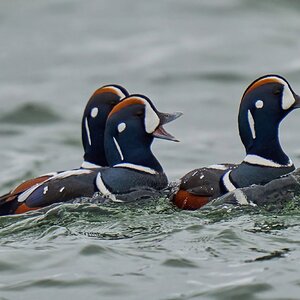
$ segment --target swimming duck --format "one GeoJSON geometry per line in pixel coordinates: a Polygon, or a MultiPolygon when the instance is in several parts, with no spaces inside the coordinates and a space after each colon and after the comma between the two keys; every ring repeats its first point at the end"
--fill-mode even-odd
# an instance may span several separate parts
{"type": "Polygon", "coordinates": [[[22,213],[30,210],[34,210],[54,203],[70,201],[80,197],[92,197],[95,193],[99,193],[103,197],[108,198],[114,201],[127,201],[126,193],[128,194],[142,188],[146,189],[161,190],[167,186],[168,181],[162,167],[154,155],[151,150],[151,145],[155,137],[173,141],[177,141],[174,137],[165,131],[163,125],[174,120],[179,117],[181,113],[168,114],[159,112],[155,107],[149,98],[143,95],[136,94],[127,97],[121,102],[116,105],[109,114],[107,119],[104,138],[105,152],[106,157],[109,167],[96,168],[90,169],[79,169],[59,173],[53,177],[31,187],[20,194],[11,201],[10,209],[5,213],[22,213]]]}
{"type": "Polygon", "coordinates": [[[281,147],[279,139],[279,123],[293,110],[300,107],[300,97],[295,94],[287,80],[280,76],[276,75],[266,75],[257,79],[248,86],[243,95],[240,105],[238,118],[239,134],[246,151],[246,156],[240,164],[227,164],[215,165],[205,168],[196,169],[188,173],[182,177],[178,192],[174,195],[173,200],[176,206],[183,209],[198,209],[213,199],[238,188],[246,187],[255,184],[263,185],[281,176],[292,172],[295,168],[291,160],[281,147]]]}
{"type": "Polygon", "coordinates": [[[73,173],[80,172],[80,169],[98,168],[104,166],[108,166],[104,149],[104,132],[107,116],[115,105],[128,95],[127,91],[123,86],[113,84],[111,85],[106,85],[101,87],[94,92],[90,98],[84,110],[82,121],[82,140],[84,151],[84,160],[81,166],[78,170],[74,170],[62,172],[54,172],[42,175],[33,179],[27,180],[16,187],[7,194],[0,197],[0,214],[10,210],[10,206],[15,199],[18,200],[19,195],[27,191],[31,188],[55,176],[73,173]]]}

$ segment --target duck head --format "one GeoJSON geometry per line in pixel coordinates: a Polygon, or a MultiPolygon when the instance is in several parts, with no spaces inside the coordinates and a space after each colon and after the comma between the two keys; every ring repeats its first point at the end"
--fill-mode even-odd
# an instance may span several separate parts
{"type": "Polygon", "coordinates": [[[105,85],[95,91],[89,100],[85,108],[82,120],[82,140],[84,151],[84,161],[82,166],[87,168],[92,167],[106,166],[108,165],[104,149],[104,133],[106,121],[109,114],[115,105],[128,95],[128,93],[126,89],[119,85],[105,85]]]}
{"type": "Polygon", "coordinates": [[[106,123],[105,138],[105,151],[108,162],[110,166],[123,165],[142,166],[157,171],[162,171],[160,164],[154,156],[151,150],[151,145],[154,137],[174,141],[179,141],[167,132],[162,126],[176,119],[182,115],[182,113],[163,113],[158,111],[149,98],[143,95],[135,94],[127,97],[120,103],[113,108],[109,115],[106,123]]]}
{"type": "Polygon", "coordinates": [[[300,107],[300,98],[292,89],[287,80],[280,76],[276,75],[265,75],[252,82],[246,90],[243,95],[240,106],[238,119],[240,136],[246,150],[247,155],[253,155],[267,159],[281,165],[285,165],[289,163],[289,159],[281,148],[279,141],[279,123],[293,110],[300,107]]]}

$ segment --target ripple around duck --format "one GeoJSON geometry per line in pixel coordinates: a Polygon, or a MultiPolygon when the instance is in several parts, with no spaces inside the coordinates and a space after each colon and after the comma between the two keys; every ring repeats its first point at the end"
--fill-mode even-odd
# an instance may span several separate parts
{"type": "Polygon", "coordinates": [[[26,103],[1,116],[0,121],[1,123],[18,124],[26,125],[43,124],[54,123],[60,121],[61,117],[47,106],[35,103],[26,103]]]}

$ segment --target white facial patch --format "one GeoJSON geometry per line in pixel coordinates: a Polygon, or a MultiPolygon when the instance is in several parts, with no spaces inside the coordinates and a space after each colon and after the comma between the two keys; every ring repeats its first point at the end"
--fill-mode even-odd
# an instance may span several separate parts
{"type": "Polygon", "coordinates": [[[119,124],[117,128],[118,128],[118,132],[120,133],[124,131],[126,128],[126,124],[123,122],[119,124]]]}
{"type": "Polygon", "coordinates": [[[153,133],[158,126],[159,126],[160,120],[158,116],[151,106],[148,102],[144,100],[145,106],[145,128],[147,133],[153,133]]]}
{"type": "Polygon", "coordinates": [[[95,107],[91,110],[91,117],[94,118],[98,115],[98,109],[99,108],[95,107]]]}
{"type": "Polygon", "coordinates": [[[254,119],[250,110],[248,110],[248,121],[252,136],[253,139],[257,138],[256,137],[255,124],[254,119]]]}
{"type": "Polygon", "coordinates": [[[264,102],[261,100],[257,100],[255,104],[256,108],[260,109],[264,106],[264,102]]]}
{"type": "Polygon", "coordinates": [[[289,109],[295,102],[295,99],[292,92],[287,84],[285,84],[282,95],[282,108],[285,110],[289,109]]]}
{"type": "Polygon", "coordinates": [[[160,124],[160,120],[157,114],[148,102],[144,98],[138,97],[134,97],[136,98],[143,102],[145,106],[145,121],[144,119],[145,128],[146,132],[150,134],[154,132],[159,125],[160,124]]]}
{"type": "Polygon", "coordinates": [[[267,77],[276,81],[284,86],[282,94],[282,101],[281,105],[282,109],[286,110],[290,108],[295,102],[295,99],[291,90],[287,82],[284,80],[278,77],[273,76],[267,77]]]}

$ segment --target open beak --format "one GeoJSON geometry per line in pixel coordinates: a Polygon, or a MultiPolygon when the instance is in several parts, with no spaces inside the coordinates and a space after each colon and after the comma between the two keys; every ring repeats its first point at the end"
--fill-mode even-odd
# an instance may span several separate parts
{"type": "Polygon", "coordinates": [[[178,118],[184,114],[180,112],[170,113],[166,113],[158,112],[157,114],[160,120],[160,125],[164,125],[178,118]]]}
{"type": "Polygon", "coordinates": [[[294,96],[295,101],[296,102],[292,105],[293,109],[300,108],[300,96],[296,94],[292,95],[294,96]]]}
{"type": "Polygon", "coordinates": [[[157,138],[164,139],[172,141],[178,142],[180,141],[166,131],[163,127],[163,125],[168,123],[182,116],[182,114],[181,112],[169,113],[164,113],[158,112],[157,114],[160,120],[160,124],[152,134],[153,136],[157,138]]]}

